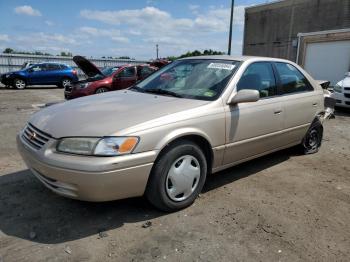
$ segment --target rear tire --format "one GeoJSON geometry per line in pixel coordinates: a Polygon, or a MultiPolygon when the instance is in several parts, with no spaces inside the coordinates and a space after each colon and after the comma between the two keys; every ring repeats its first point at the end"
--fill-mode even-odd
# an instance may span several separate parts
{"type": "Polygon", "coordinates": [[[322,142],[323,134],[323,127],[320,121],[317,119],[312,123],[303,140],[301,146],[305,155],[308,154],[313,154],[318,152],[322,142]]]}
{"type": "Polygon", "coordinates": [[[23,79],[17,78],[15,80],[14,78],[13,84],[16,89],[25,89],[26,85],[26,83],[23,79]]]}
{"type": "Polygon", "coordinates": [[[58,86],[61,88],[65,88],[71,86],[72,84],[72,80],[68,78],[63,78],[59,84],[58,86]]]}
{"type": "Polygon", "coordinates": [[[171,145],[164,151],[161,154],[155,163],[149,179],[145,194],[146,198],[157,208],[163,211],[170,212],[179,210],[190,206],[195,200],[203,188],[206,179],[207,171],[207,166],[206,157],[198,145],[190,141],[184,140],[175,143],[171,145]]]}

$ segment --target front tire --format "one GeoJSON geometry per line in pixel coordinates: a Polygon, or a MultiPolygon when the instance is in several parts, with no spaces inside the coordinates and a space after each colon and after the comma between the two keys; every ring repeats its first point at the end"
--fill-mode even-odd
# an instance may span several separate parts
{"type": "Polygon", "coordinates": [[[103,87],[99,88],[95,91],[95,95],[96,94],[104,93],[110,91],[106,88],[103,87]]]}
{"type": "Polygon", "coordinates": [[[304,155],[305,154],[313,154],[318,152],[322,142],[323,134],[323,127],[320,121],[318,120],[317,120],[312,123],[303,140],[301,145],[303,150],[304,155]]]}
{"type": "Polygon", "coordinates": [[[175,143],[169,146],[166,150],[161,153],[154,166],[147,186],[145,195],[149,201],[156,207],[161,210],[169,212],[176,211],[190,206],[195,200],[203,188],[206,179],[207,171],[207,164],[205,155],[198,145],[190,141],[184,140],[175,143]]]}
{"type": "Polygon", "coordinates": [[[17,78],[15,80],[14,78],[13,84],[15,88],[20,89],[25,89],[26,85],[26,83],[23,79],[17,78]]]}

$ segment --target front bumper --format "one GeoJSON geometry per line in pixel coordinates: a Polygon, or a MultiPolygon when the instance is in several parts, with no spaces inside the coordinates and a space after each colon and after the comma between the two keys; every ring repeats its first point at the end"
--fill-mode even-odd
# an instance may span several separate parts
{"type": "Polygon", "coordinates": [[[93,94],[88,88],[81,88],[74,86],[66,88],[65,89],[64,93],[65,99],[67,99],[68,100],[77,98],[90,95],[93,94]]]}
{"type": "Polygon", "coordinates": [[[350,108],[350,91],[347,91],[343,93],[333,92],[330,96],[336,100],[336,106],[345,107],[350,108]]]}
{"type": "Polygon", "coordinates": [[[12,85],[13,81],[11,78],[5,78],[5,75],[1,75],[3,76],[0,76],[0,82],[5,85],[7,86],[12,85]]]}
{"type": "Polygon", "coordinates": [[[154,151],[115,157],[92,157],[78,156],[59,154],[47,147],[37,150],[34,149],[23,139],[21,133],[17,137],[17,143],[18,149],[24,161],[35,177],[36,177],[47,187],[54,192],[60,195],[71,198],[94,202],[107,201],[139,196],[143,195],[145,190],[150,172],[157,154],[158,153],[154,151]]]}

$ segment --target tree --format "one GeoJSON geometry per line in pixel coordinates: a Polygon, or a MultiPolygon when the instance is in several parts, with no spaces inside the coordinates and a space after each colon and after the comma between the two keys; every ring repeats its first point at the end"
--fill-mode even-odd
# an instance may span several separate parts
{"type": "Polygon", "coordinates": [[[64,51],[60,53],[60,56],[72,57],[74,55],[70,52],[64,52],[64,51]]]}
{"type": "Polygon", "coordinates": [[[191,57],[194,56],[211,55],[222,55],[226,53],[219,51],[215,51],[211,49],[208,50],[204,50],[203,53],[197,50],[191,51],[193,52],[188,51],[187,53],[183,54],[178,57],[174,56],[171,56],[167,57],[168,60],[173,61],[179,58],[191,57]]]}
{"type": "Polygon", "coordinates": [[[11,48],[7,48],[5,49],[4,49],[3,53],[8,54],[14,53],[14,50],[11,48]]]}

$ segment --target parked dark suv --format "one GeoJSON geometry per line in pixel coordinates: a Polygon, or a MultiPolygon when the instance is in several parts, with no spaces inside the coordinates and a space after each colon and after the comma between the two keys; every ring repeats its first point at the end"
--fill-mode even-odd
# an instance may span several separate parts
{"type": "Polygon", "coordinates": [[[27,86],[32,85],[56,85],[63,88],[70,86],[74,82],[78,81],[77,71],[72,69],[70,66],[64,64],[54,63],[38,63],[29,66],[18,71],[11,72],[1,75],[1,81],[4,85],[8,86],[12,86],[18,89],[23,89],[27,86]]]}

